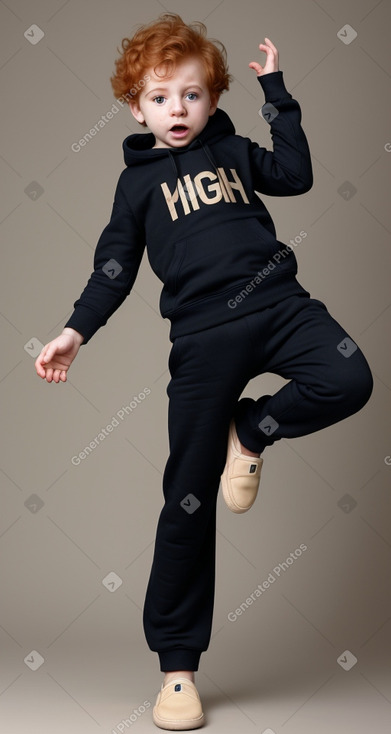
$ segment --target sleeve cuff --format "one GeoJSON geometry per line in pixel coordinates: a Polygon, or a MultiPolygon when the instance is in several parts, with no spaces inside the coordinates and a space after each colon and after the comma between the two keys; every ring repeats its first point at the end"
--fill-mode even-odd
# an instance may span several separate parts
{"type": "Polygon", "coordinates": [[[74,311],[70,318],[64,325],[65,327],[74,329],[83,335],[84,340],[81,344],[81,346],[85,345],[102,325],[106,323],[102,317],[90,309],[80,305],[74,311]]]}
{"type": "Polygon", "coordinates": [[[275,101],[283,97],[293,98],[286,88],[282,70],[278,70],[278,71],[259,76],[257,78],[264,92],[266,102],[270,102],[275,101]]]}

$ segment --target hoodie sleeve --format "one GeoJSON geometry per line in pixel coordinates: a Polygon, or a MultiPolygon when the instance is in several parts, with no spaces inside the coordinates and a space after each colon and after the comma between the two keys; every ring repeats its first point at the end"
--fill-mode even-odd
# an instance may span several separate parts
{"type": "Polygon", "coordinates": [[[128,206],[122,188],[122,173],[116,188],[110,221],[104,229],[98,241],[95,251],[93,263],[94,269],[80,297],[74,304],[74,311],[64,327],[74,328],[84,336],[83,346],[87,343],[100,327],[105,325],[110,317],[118,308],[129,294],[135,282],[145,247],[145,236],[140,230],[131,211],[128,206]]]}
{"type": "Polygon", "coordinates": [[[261,76],[257,77],[265,95],[265,103],[262,108],[262,114],[270,126],[270,130],[273,142],[273,151],[268,151],[254,142],[250,141],[250,156],[254,187],[257,192],[272,196],[290,196],[306,193],[313,185],[313,174],[310,153],[307,139],[301,125],[301,110],[298,103],[286,89],[281,70],[261,76]]]}

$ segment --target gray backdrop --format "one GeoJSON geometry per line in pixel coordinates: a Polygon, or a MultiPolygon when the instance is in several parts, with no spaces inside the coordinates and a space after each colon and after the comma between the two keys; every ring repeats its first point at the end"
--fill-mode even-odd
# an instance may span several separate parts
{"type": "MultiPolygon", "coordinates": [[[[65,384],[47,384],[35,375],[34,361],[42,346],[60,333],[90,275],[96,241],[109,219],[116,182],[123,167],[122,140],[132,132],[144,132],[124,106],[78,153],[72,148],[115,103],[109,81],[121,39],[166,10],[180,13],[186,22],[204,20],[210,36],[224,42],[235,81],[220,101],[240,133],[271,149],[270,128],[258,113],[265,99],[248,61],[266,59],[257,48],[267,35],[277,47],[287,88],[300,103],[313,161],[314,187],[303,197],[265,198],[281,241],[295,240],[300,282],[321,301],[364,350],[376,381],[370,402],[356,415],[323,431],[266,449],[260,495],[248,515],[232,515],[219,495],[216,601],[212,641],[196,677],[211,731],[278,734],[388,731],[391,718],[390,642],[391,638],[390,421],[390,166],[391,162],[389,29],[391,14],[388,0],[309,0],[172,2],[115,0],[8,0],[0,3],[0,78],[3,133],[1,147],[2,198],[1,207],[2,269],[0,321],[4,345],[0,381],[2,406],[1,521],[0,719],[2,730],[17,732],[94,732],[152,731],[151,710],[162,679],[156,654],[148,650],[142,628],[142,606],[152,558],[156,524],[163,500],[161,482],[168,451],[167,433],[169,325],[157,311],[161,285],[144,257],[134,289],[124,304],[78,355],[65,384]],[[111,422],[112,429],[84,459],[78,455],[111,422]],[[252,603],[246,601],[260,584],[263,594],[252,603]]],[[[250,382],[244,394],[253,397],[278,389],[285,381],[269,373],[250,382]]]]}

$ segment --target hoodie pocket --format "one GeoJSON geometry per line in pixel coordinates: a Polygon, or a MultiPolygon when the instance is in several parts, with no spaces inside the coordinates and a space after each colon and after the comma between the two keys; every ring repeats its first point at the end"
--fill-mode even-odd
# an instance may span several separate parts
{"type": "Polygon", "coordinates": [[[265,227],[264,227],[256,217],[253,217],[246,220],[246,226],[250,232],[252,231],[254,238],[258,245],[258,247],[262,249],[265,260],[271,258],[280,248],[280,244],[274,235],[265,227]]]}
{"type": "Polygon", "coordinates": [[[177,294],[179,287],[178,280],[179,282],[179,274],[185,253],[186,243],[185,239],[174,243],[174,250],[165,284],[165,286],[169,293],[174,296],[177,294]]]}
{"type": "MultiPolygon", "coordinates": [[[[270,232],[265,229],[255,217],[243,219],[227,221],[195,235],[191,235],[177,244],[170,274],[170,292],[176,296],[176,307],[217,292],[223,292],[238,283],[245,283],[265,268],[276,253],[281,249],[281,245],[270,232]]],[[[273,271],[276,275],[280,269],[290,268],[293,261],[287,256],[282,263],[274,265],[273,271]]]]}
{"type": "Polygon", "coordinates": [[[295,257],[286,247],[284,257],[276,257],[278,252],[285,246],[276,240],[273,234],[265,229],[255,216],[241,219],[223,221],[211,227],[205,227],[202,232],[192,233],[173,244],[171,257],[166,271],[165,284],[161,294],[160,307],[162,314],[166,317],[176,310],[218,294],[222,294],[236,286],[246,285],[267,267],[270,278],[289,272],[296,272],[295,257]]]}

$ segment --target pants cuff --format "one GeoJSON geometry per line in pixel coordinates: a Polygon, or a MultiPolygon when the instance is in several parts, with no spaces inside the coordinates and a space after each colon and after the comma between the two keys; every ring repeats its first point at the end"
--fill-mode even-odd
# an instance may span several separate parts
{"type": "Polygon", "coordinates": [[[273,440],[269,441],[259,428],[254,426],[252,419],[254,415],[255,409],[260,410],[261,406],[272,396],[266,395],[256,401],[251,398],[242,398],[237,404],[234,416],[236,431],[240,441],[247,449],[256,453],[262,453],[266,446],[272,444],[273,440]]]}
{"type": "Polygon", "coordinates": [[[158,651],[161,672],[167,672],[181,670],[197,671],[199,666],[199,662],[202,651],[181,649],[170,649],[172,650],[158,651]]]}

